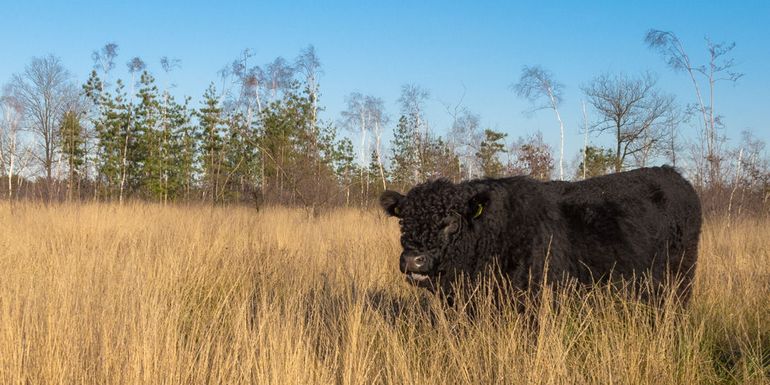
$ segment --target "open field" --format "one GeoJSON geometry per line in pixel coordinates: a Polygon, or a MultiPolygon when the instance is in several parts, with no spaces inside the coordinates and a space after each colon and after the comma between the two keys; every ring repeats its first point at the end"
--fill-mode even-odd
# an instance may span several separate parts
{"type": "Polygon", "coordinates": [[[770,383],[770,222],[741,221],[729,227],[723,220],[706,220],[692,304],[686,311],[656,311],[601,291],[590,293],[590,301],[565,295],[558,311],[545,307],[540,310],[536,329],[527,326],[528,318],[509,310],[498,312],[482,305],[473,321],[453,310],[441,310],[439,302],[408,286],[398,272],[398,229],[396,221],[375,213],[341,209],[313,219],[300,210],[273,208],[257,213],[246,208],[168,207],[149,205],[16,206],[12,209],[5,203],[0,209],[0,384],[444,384],[514,383],[623,384],[770,383]],[[419,311],[421,305],[434,311],[419,311]]]}

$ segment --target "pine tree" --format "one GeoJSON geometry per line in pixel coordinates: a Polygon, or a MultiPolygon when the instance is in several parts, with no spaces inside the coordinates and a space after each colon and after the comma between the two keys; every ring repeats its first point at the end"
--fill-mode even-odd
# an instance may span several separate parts
{"type": "Polygon", "coordinates": [[[225,115],[223,122],[226,127],[226,136],[223,145],[223,151],[220,174],[222,181],[217,201],[238,200],[243,200],[257,189],[258,153],[256,149],[256,141],[253,129],[248,126],[246,118],[240,112],[232,112],[225,115]]]}
{"type": "Polygon", "coordinates": [[[145,196],[164,202],[168,196],[168,178],[167,169],[170,162],[169,143],[171,139],[169,128],[164,124],[160,109],[160,102],[157,88],[154,78],[146,70],[140,76],[139,89],[136,95],[139,101],[133,109],[132,134],[129,139],[127,159],[130,191],[140,191],[145,196]]]}
{"type": "Polygon", "coordinates": [[[394,137],[391,143],[392,153],[391,159],[392,163],[391,176],[392,174],[392,182],[402,190],[404,190],[418,182],[416,174],[419,167],[418,150],[417,144],[415,138],[417,134],[414,129],[414,126],[410,124],[407,117],[402,115],[394,132],[394,137]]]}
{"type": "Polygon", "coordinates": [[[216,95],[216,89],[213,82],[203,95],[202,105],[196,113],[199,128],[197,132],[200,145],[199,161],[203,174],[203,179],[204,199],[209,199],[215,203],[222,187],[222,177],[224,138],[224,132],[225,128],[222,124],[222,110],[219,105],[219,101],[216,95]]]}
{"type": "Polygon", "coordinates": [[[60,131],[62,149],[62,154],[66,161],[68,166],[68,200],[72,201],[75,188],[79,191],[80,181],[82,174],[82,169],[85,163],[85,144],[84,131],[77,112],[69,110],[63,116],[60,131]]]}
{"type": "Polygon", "coordinates": [[[118,196],[122,196],[122,186],[126,169],[123,160],[127,154],[129,139],[128,135],[131,131],[129,125],[131,113],[125,91],[125,86],[121,80],[116,80],[114,96],[106,89],[104,84],[95,71],[92,72],[88,80],[83,87],[85,95],[90,99],[94,108],[91,120],[95,132],[97,148],[95,163],[97,171],[95,194],[103,198],[112,199],[118,196]]]}
{"type": "MultiPolygon", "coordinates": [[[[585,177],[588,178],[604,175],[610,172],[615,168],[615,155],[612,150],[599,147],[587,146],[585,149],[585,177]]],[[[584,163],[581,161],[576,172],[576,178],[581,179],[583,178],[584,163]]]]}
{"type": "Polygon", "coordinates": [[[458,156],[444,139],[439,137],[437,138],[424,138],[423,143],[422,150],[420,154],[420,175],[427,180],[442,178],[450,179],[456,182],[460,180],[461,176],[460,162],[458,156]]]}
{"type": "MultiPolygon", "coordinates": [[[[369,175],[369,180],[379,180],[384,177],[387,182],[387,170],[383,167],[378,160],[378,151],[375,147],[371,152],[370,161],[367,171],[369,175]]],[[[370,200],[380,196],[380,194],[387,188],[380,183],[374,183],[369,187],[368,198],[370,200]]]]}
{"type": "Polygon", "coordinates": [[[196,138],[198,135],[196,131],[196,127],[191,124],[191,112],[189,108],[189,98],[185,98],[184,104],[176,103],[174,99],[167,94],[167,103],[166,116],[174,130],[174,141],[176,150],[172,152],[172,166],[174,178],[173,183],[175,193],[174,197],[182,196],[185,200],[189,200],[195,183],[195,176],[198,171],[196,163],[197,151],[198,153],[196,138]]]}
{"type": "Polygon", "coordinates": [[[504,143],[500,142],[508,135],[488,129],[484,133],[485,136],[476,155],[481,165],[482,171],[486,177],[498,177],[502,175],[504,169],[502,163],[499,158],[499,154],[507,152],[504,143]]]}

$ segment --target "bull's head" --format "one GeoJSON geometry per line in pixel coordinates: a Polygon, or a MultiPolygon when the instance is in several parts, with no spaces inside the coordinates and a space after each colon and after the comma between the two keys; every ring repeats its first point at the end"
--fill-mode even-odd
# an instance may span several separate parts
{"type": "Polygon", "coordinates": [[[386,213],[399,219],[403,251],[400,257],[400,269],[410,283],[433,291],[439,289],[449,291],[456,277],[460,274],[468,276],[474,274],[478,264],[476,252],[477,244],[490,235],[485,233],[491,203],[489,189],[473,188],[467,185],[455,185],[447,181],[441,180],[417,186],[405,195],[389,190],[384,192],[380,198],[380,204],[386,213]]]}

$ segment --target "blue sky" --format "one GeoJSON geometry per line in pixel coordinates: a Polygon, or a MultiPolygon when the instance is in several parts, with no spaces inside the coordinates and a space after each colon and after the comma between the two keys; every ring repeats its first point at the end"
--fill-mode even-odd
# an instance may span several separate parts
{"type": "MultiPolygon", "coordinates": [[[[119,69],[132,57],[141,56],[155,73],[160,73],[159,58],[163,55],[180,59],[183,66],[172,75],[179,94],[193,96],[194,104],[210,82],[217,79],[217,71],[247,47],[255,53],[254,63],[264,64],[279,56],[292,60],[302,48],[313,43],[321,59],[324,73],[320,80],[325,119],[336,119],[348,93],[356,91],[384,98],[393,121],[397,120],[397,99],[402,83],[415,83],[431,91],[428,114],[431,126],[441,134],[451,122],[442,103],[456,104],[465,93],[463,103],[472,111],[480,115],[484,126],[508,133],[511,139],[541,130],[548,142],[557,147],[559,127],[548,110],[529,116],[522,113],[530,107],[508,89],[524,65],[540,64],[551,71],[566,86],[562,110],[567,132],[566,154],[569,161],[583,144],[579,133],[581,86],[602,72],[623,72],[634,75],[649,69],[658,75],[660,89],[676,94],[682,104],[694,101],[688,77],[668,70],[659,56],[644,45],[642,36],[650,28],[675,31],[695,61],[706,61],[705,35],[716,41],[735,41],[736,69],[746,75],[735,85],[721,84],[717,90],[716,110],[726,118],[727,134],[735,143],[741,130],[750,129],[766,141],[770,141],[770,126],[764,113],[770,104],[770,25],[770,2],[658,2],[501,2],[475,1],[367,2],[363,1],[253,2],[136,1],[120,3],[81,1],[62,2],[26,1],[2,2],[0,18],[0,82],[6,82],[13,73],[20,72],[33,56],[56,54],[79,81],[85,80],[91,67],[91,52],[111,40],[120,45],[119,69]]],[[[685,128],[685,136],[695,132],[695,128],[685,128]]],[[[603,138],[592,138],[593,142],[604,143],[603,138]]]]}

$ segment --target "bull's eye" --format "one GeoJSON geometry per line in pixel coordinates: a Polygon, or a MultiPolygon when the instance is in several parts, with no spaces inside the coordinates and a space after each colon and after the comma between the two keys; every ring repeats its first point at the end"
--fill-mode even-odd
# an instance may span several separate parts
{"type": "Polygon", "coordinates": [[[481,216],[484,208],[482,204],[480,203],[478,203],[475,211],[472,218],[475,219],[481,216]]]}

